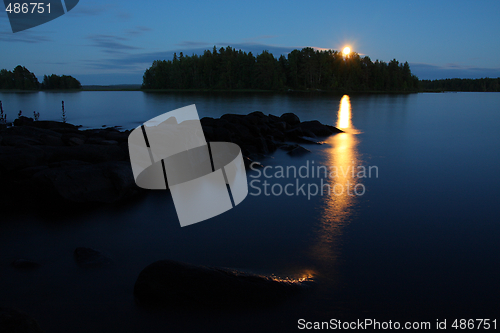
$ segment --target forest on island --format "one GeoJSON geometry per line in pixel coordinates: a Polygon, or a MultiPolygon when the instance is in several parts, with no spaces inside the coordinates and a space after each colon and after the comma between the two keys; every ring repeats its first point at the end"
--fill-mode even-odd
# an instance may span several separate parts
{"type": "Polygon", "coordinates": [[[18,65],[20,66],[15,67],[13,71],[9,71],[5,69],[0,70],[0,89],[30,90],[73,89],[81,89],[81,84],[78,80],[71,76],[64,75],[60,76],[53,74],[49,76],[45,75],[41,84],[39,82],[35,74],[31,72],[25,67],[18,65]]]}
{"type": "Polygon", "coordinates": [[[173,60],[157,60],[144,72],[142,89],[199,89],[231,90],[236,89],[283,90],[369,91],[417,91],[419,86],[419,79],[412,74],[408,63],[399,63],[395,58],[388,63],[377,60],[373,63],[368,56],[361,57],[358,53],[352,53],[347,56],[338,51],[330,50],[318,50],[308,47],[301,50],[294,50],[286,56],[282,55],[278,58],[267,51],[262,51],[258,56],[229,47],[204,51],[203,55],[184,56],[182,52],[178,55],[174,54],[173,60]]]}

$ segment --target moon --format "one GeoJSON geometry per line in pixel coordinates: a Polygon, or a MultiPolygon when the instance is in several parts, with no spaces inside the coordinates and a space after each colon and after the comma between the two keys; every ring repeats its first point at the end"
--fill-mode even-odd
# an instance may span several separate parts
{"type": "Polygon", "coordinates": [[[344,56],[348,56],[349,55],[351,51],[350,47],[345,47],[343,50],[343,52],[344,56]]]}

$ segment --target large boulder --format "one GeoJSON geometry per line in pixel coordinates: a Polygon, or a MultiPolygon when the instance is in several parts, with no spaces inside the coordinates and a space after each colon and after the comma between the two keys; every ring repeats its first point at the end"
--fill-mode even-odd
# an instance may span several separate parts
{"type": "Polygon", "coordinates": [[[298,116],[293,113],[285,113],[280,116],[280,118],[281,120],[292,126],[296,126],[296,125],[300,124],[300,120],[298,116]]]}
{"type": "Polygon", "coordinates": [[[35,119],[27,117],[23,116],[20,116],[14,120],[14,126],[26,126],[31,124],[35,121],[33,120],[35,119]]]}
{"type": "Polygon", "coordinates": [[[171,307],[185,306],[190,307],[212,307],[216,306],[241,307],[267,304],[281,301],[302,291],[308,284],[303,282],[288,280],[279,280],[264,276],[251,274],[223,268],[199,266],[168,260],[162,260],[153,263],[145,268],[139,275],[134,286],[134,295],[141,304],[158,306],[171,307]]]}

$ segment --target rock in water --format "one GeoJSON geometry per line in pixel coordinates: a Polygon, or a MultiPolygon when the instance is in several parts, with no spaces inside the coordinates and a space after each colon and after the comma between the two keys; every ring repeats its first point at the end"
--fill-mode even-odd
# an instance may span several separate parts
{"type": "Polygon", "coordinates": [[[221,268],[199,266],[168,260],[162,260],[153,263],[145,268],[139,275],[134,288],[134,295],[139,302],[146,305],[169,307],[183,306],[192,308],[221,306],[226,307],[243,307],[255,305],[265,305],[282,300],[301,291],[305,285],[298,281],[273,279],[269,277],[257,275],[221,268]]]}
{"type": "Polygon", "coordinates": [[[297,147],[287,152],[287,154],[291,155],[292,156],[301,156],[305,154],[310,153],[310,150],[307,149],[301,146],[297,146],[297,147]]]}
{"type": "Polygon", "coordinates": [[[91,248],[81,247],[75,249],[74,253],[75,259],[79,266],[87,268],[92,268],[105,266],[111,263],[111,260],[101,253],[101,252],[91,248]]]}
{"type": "Polygon", "coordinates": [[[305,121],[299,124],[299,127],[304,131],[308,131],[312,133],[317,136],[327,136],[338,133],[342,133],[343,131],[335,127],[327,125],[322,124],[318,121],[316,120],[312,120],[314,121],[305,121]]]}
{"type": "Polygon", "coordinates": [[[40,267],[40,264],[31,260],[23,259],[17,259],[10,264],[15,268],[23,270],[31,270],[36,269],[40,267]]]}

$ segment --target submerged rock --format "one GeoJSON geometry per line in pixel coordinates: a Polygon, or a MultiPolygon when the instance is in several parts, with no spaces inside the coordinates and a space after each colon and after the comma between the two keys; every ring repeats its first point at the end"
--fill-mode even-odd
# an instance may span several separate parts
{"type": "Polygon", "coordinates": [[[240,307],[260,305],[265,305],[276,302],[282,301],[287,298],[298,294],[309,285],[298,281],[274,279],[266,276],[251,274],[223,268],[199,266],[168,260],[162,260],[149,265],[139,274],[134,287],[134,295],[141,304],[168,307],[187,306],[191,308],[221,306],[226,307],[240,307]]]}
{"type": "Polygon", "coordinates": [[[311,151],[301,146],[298,146],[294,148],[287,152],[288,155],[295,156],[302,156],[302,155],[310,153],[311,151]]]}
{"type": "Polygon", "coordinates": [[[31,270],[36,269],[40,267],[40,264],[31,260],[23,259],[17,259],[11,263],[12,267],[22,270],[31,270]]]}
{"type": "Polygon", "coordinates": [[[79,266],[87,268],[93,268],[105,266],[109,265],[111,262],[111,260],[99,251],[91,248],[83,247],[77,247],[74,252],[75,259],[79,266]]]}

